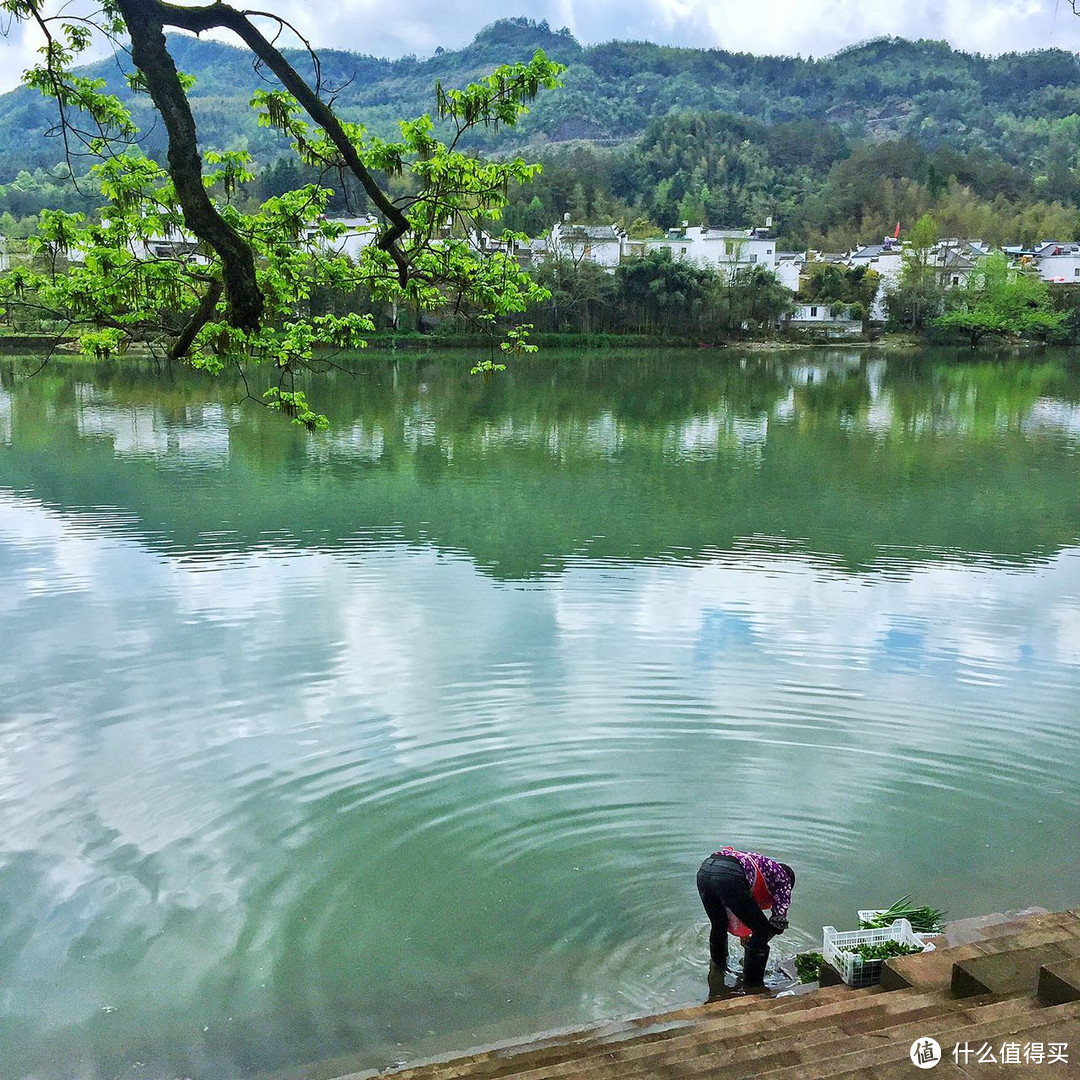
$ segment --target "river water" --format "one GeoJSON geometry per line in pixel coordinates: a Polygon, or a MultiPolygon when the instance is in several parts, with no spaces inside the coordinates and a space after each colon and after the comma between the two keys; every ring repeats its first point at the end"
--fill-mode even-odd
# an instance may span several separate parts
{"type": "Polygon", "coordinates": [[[819,943],[823,923],[851,929],[857,907],[885,906],[907,892],[958,917],[1038,903],[1051,908],[1080,904],[1076,825],[1080,812],[1080,373],[1064,356],[1009,360],[837,353],[538,356],[488,380],[467,375],[468,359],[371,356],[309,387],[334,426],[311,436],[243,399],[242,383],[113,364],[0,362],[0,1068],[4,1079],[299,1077],[305,1065],[332,1058],[344,1073],[551,1029],[700,1002],[706,995],[706,924],[693,884],[700,859],[725,842],[766,851],[798,869],[791,928],[775,953],[819,943]]]}

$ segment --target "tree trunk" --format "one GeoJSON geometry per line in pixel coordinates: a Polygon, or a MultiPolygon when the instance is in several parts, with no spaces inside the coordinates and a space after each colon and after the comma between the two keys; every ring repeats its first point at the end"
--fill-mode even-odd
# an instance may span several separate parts
{"type": "Polygon", "coordinates": [[[194,121],[187,98],[165,40],[164,25],[156,0],[117,0],[117,6],[127,25],[131,39],[133,62],[144,74],[151,97],[165,124],[169,141],[168,152],[169,168],[188,227],[220,255],[230,323],[241,329],[252,333],[259,328],[264,308],[263,296],[257,284],[253,254],[248,246],[215,209],[205,189],[194,121]]]}

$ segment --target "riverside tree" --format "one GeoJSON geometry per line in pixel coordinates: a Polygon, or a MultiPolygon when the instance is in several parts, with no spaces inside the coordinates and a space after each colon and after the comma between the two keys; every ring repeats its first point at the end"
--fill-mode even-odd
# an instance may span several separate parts
{"type": "Polygon", "coordinates": [[[975,348],[984,336],[1028,335],[1046,341],[1060,341],[1065,337],[1068,313],[1054,310],[1048,287],[1036,274],[1023,271],[1010,265],[1005,254],[993,254],[979,261],[963,289],[955,290],[948,295],[948,309],[933,322],[938,328],[966,335],[971,347],[975,348]]]}
{"type": "MultiPolygon", "coordinates": [[[[360,314],[301,316],[313,288],[364,289],[377,300],[416,308],[455,307],[491,320],[523,309],[543,293],[507,253],[485,251],[477,241],[479,222],[499,220],[511,185],[528,182],[541,168],[518,159],[490,163],[463,152],[460,142],[471,129],[514,125],[540,90],[557,86],[561,69],[538,51],[531,62],[500,66],[493,74],[460,90],[435,86],[435,114],[400,122],[397,140],[382,140],[334,112],[333,89],[322,84],[317,54],[308,46],[314,77],[306,80],[275,43],[292,26],[273,13],[244,11],[222,2],[192,7],[155,0],[106,0],[92,21],[41,0],[0,0],[0,12],[38,27],[45,39],[39,64],[25,74],[25,81],[56,101],[67,158],[87,153],[97,160],[91,172],[107,202],[98,220],[63,211],[43,211],[33,243],[35,266],[11,272],[0,284],[0,302],[31,308],[78,338],[84,351],[106,356],[134,342],[209,371],[261,362],[273,371],[264,402],[310,427],[324,425],[294,381],[327,348],[360,348],[372,322],[360,314]],[[241,213],[235,195],[255,174],[247,152],[202,149],[187,94],[191,84],[172,59],[166,31],[231,31],[250,51],[257,66],[277,82],[251,99],[261,124],[284,132],[302,163],[319,170],[321,181],[265,200],[254,212],[241,213]],[[159,164],[139,151],[139,135],[128,109],[97,80],[81,75],[75,66],[102,36],[130,59],[130,86],[149,95],[168,135],[167,164],[159,164]],[[360,185],[378,214],[378,234],[354,262],[335,251],[344,227],[322,217],[334,182],[344,186],[347,177],[360,185]],[[156,239],[191,236],[194,249],[181,258],[151,258],[145,253],[156,239]]],[[[505,349],[527,348],[520,330],[503,343],[505,349]]]]}

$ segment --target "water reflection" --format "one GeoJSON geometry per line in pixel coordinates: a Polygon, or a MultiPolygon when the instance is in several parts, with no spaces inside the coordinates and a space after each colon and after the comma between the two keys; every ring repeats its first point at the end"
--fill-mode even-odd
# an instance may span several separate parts
{"type": "Polygon", "coordinates": [[[603,558],[683,557],[732,548],[755,535],[793,542],[859,570],[952,552],[1023,558],[1058,549],[1077,535],[1078,499],[1060,486],[1057,470],[1072,471],[1077,455],[1080,379],[1059,363],[934,365],[916,359],[885,362],[856,352],[807,361],[763,356],[725,362],[699,356],[532,361],[489,383],[464,375],[452,362],[376,360],[357,377],[337,373],[314,389],[335,411],[329,433],[304,437],[255,406],[240,407],[243,387],[117,365],[51,367],[29,382],[11,365],[0,369],[10,432],[0,482],[64,507],[125,505],[156,546],[202,556],[239,549],[362,545],[389,535],[466,553],[498,578],[513,579],[561,572],[576,551],[603,558]],[[185,495],[179,500],[169,467],[183,471],[185,495]]]}
{"type": "Polygon", "coordinates": [[[191,379],[162,384],[120,367],[47,369],[48,381],[22,382],[3,369],[11,437],[0,450],[0,818],[0,1074],[6,1077],[253,1076],[335,1056],[347,1072],[557,1026],[698,1002],[707,988],[706,926],[692,879],[702,856],[725,842],[758,844],[798,866],[791,946],[912,890],[957,914],[1077,901],[1075,709],[1080,698],[1080,553],[1076,491],[1075,384],[1066,370],[1043,365],[1009,374],[849,359],[817,366],[762,359],[725,365],[695,357],[670,362],[550,362],[485,385],[426,362],[334,385],[335,427],[323,438],[298,433],[191,379]]]}

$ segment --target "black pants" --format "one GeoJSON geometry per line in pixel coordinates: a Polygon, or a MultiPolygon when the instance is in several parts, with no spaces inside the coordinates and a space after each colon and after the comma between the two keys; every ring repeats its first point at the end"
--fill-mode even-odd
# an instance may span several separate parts
{"type": "Polygon", "coordinates": [[[769,942],[775,931],[752,896],[741,864],[733,856],[711,856],[702,863],[697,875],[697,888],[711,925],[710,940],[710,955],[713,963],[722,969],[726,965],[728,946],[728,910],[753,931],[745,945],[744,970],[744,987],[763,986],[763,977],[769,954],[769,942]]]}

